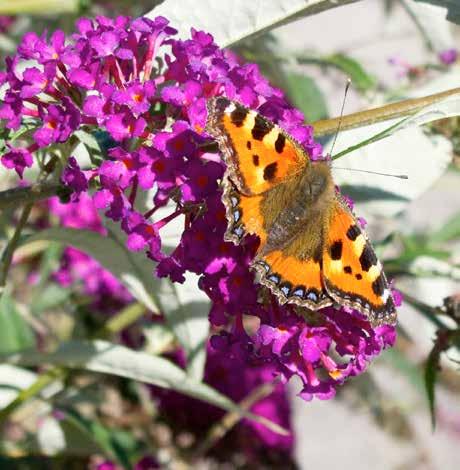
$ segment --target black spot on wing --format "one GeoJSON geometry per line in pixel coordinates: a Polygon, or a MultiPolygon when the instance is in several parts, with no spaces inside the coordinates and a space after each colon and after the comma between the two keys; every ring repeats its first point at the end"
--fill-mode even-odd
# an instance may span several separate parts
{"type": "Polygon", "coordinates": [[[355,241],[359,235],[360,235],[361,231],[357,225],[351,225],[348,230],[346,234],[348,238],[352,241],[355,241]]]}
{"type": "Polygon", "coordinates": [[[253,154],[252,157],[253,164],[256,166],[259,166],[259,155],[255,154],[253,154]]]}
{"type": "Polygon", "coordinates": [[[352,274],[352,268],[349,266],[345,266],[343,270],[344,270],[344,272],[348,274],[352,274]]]}
{"type": "Polygon", "coordinates": [[[383,278],[380,274],[374,281],[372,284],[372,289],[376,296],[382,296],[384,292],[385,288],[385,283],[383,278]]]}
{"type": "Polygon", "coordinates": [[[248,113],[248,110],[240,106],[237,106],[230,114],[230,118],[232,123],[237,127],[241,127],[243,124],[245,120],[248,113]]]}
{"type": "Polygon", "coordinates": [[[361,280],[362,279],[362,275],[359,273],[355,275],[355,277],[357,280],[361,280]]]}
{"type": "Polygon", "coordinates": [[[275,178],[277,168],[277,164],[278,163],[274,162],[265,167],[264,170],[263,176],[264,180],[269,181],[275,178]]]}
{"type": "Polygon", "coordinates": [[[338,240],[333,243],[330,248],[330,255],[333,260],[337,260],[341,259],[342,254],[342,250],[343,246],[342,241],[338,240]]]}
{"type": "Polygon", "coordinates": [[[251,141],[247,141],[246,145],[248,150],[251,150],[252,146],[251,141]]]}
{"type": "Polygon", "coordinates": [[[253,138],[260,141],[272,130],[273,126],[273,124],[264,119],[261,115],[256,115],[255,119],[254,126],[252,129],[252,134],[253,138]]]}
{"type": "Polygon", "coordinates": [[[282,152],[284,148],[286,139],[284,135],[280,132],[275,142],[275,149],[278,153],[282,153],[282,152]]]}
{"type": "Polygon", "coordinates": [[[367,244],[366,244],[360,257],[359,260],[363,271],[367,272],[372,266],[377,264],[377,259],[375,254],[371,247],[367,244]]]}

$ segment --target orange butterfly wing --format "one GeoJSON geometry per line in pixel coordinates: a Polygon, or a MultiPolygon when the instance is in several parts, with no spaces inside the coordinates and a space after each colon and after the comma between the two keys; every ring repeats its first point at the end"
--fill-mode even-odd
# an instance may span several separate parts
{"type": "Polygon", "coordinates": [[[307,155],[282,129],[256,112],[223,97],[217,97],[207,101],[208,117],[206,131],[216,139],[223,154],[230,178],[240,192],[246,196],[257,195],[269,190],[281,182],[286,178],[299,173],[309,162],[307,155]]]}
{"type": "Polygon", "coordinates": [[[333,184],[327,164],[312,165],[308,156],[298,144],[277,126],[255,112],[223,97],[217,97],[208,101],[207,132],[215,138],[224,157],[227,169],[223,182],[223,197],[228,223],[225,239],[238,244],[247,233],[257,235],[261,241],[259,250],[251,266],[258,271],[261,283],[271,289],[281,303],[289,302],[315,310],[337,303],[356,309],[369,317],[372,324],[394,323],[396,319],[395,305],[386,278],[371,246],[352,213],[340,199],[334,196],[333,184]],[[325,193],[316,195],[325,203],[320,211],[313,212],[304,220],[303,230],[295,232],[290,223],[280,224],[279,219],[287,220],[299,208],[292,205],[294,201],[289,195],[302,185],[310,173],[312,186],[325,188],[325,193]],[[277,247],[270,243],[270,237],[284,230],[288,244],[277,247]]]}
{"type": "Polygon", "coordinates": [[[344,202],[338,198],[331,210],[328,228],[323,251],[323,274],[325,287],[329,295],[340,304],[353,308],[368,316],[373,325],[392,324],[396,323],[396,309],[392,294],[380,262],[359,223],[344,202]]]}

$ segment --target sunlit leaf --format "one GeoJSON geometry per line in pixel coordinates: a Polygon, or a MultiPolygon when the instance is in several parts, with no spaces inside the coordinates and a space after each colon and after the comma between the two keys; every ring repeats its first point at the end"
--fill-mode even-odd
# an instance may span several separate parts
{"type": "Polygon", "coordinates": [[[216,42],[222,47],[227,47],[237,42],[293,21],[301,17],[315,14],[329,9],[355,2],[359,0],[277,0],[249,2],[245,0],[234,0],[226,2],[219,2],[211,0],[166,0],[147,14],[150,18],[160,15],[166,17],[171,21],[171,25],[178,29],[180,38],[189,37],[191,27],[208,32],[214,36],[216,42]]]}
{"type": "MultiPolygon", "coordinates": [[[[392,120],[355,129],[341,132],[338,137],[334,152],[335,156],[344,155],[332,164],[335,180],[340,185],[345,184],[379,189],[385,192],[400,196],[401,200],[389,200],[385,198],[363,202],[362,207],[372,214],[392,216],[404,209],[408,201],[418,197],[436,181],[445,171],[452,158],[452,144],[441,135],[427,135],[419,126],[447,116],[460,115],[460,93],[425,108],[413,116],[407,118],[392,120]],[[334,166],[362,170],[408,175],[409,180],[404,180],[366,173],[365,179],[362,173],[342,170],[334,170],[334,166]]],[[[330,152],[330,143],[325,150],[330,152]]]]}

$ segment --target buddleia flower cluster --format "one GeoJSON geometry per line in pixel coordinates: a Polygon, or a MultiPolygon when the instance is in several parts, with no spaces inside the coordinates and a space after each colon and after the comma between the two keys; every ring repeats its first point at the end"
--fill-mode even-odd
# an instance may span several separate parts
{"type": "Polygon", "coordinates": [[[174,38],[176,32],[162,16],[154,19],[120,17],[113,19],[99,17],[95,20],[79,19],[75,33],[68,37],[58,30],[49,37],[29,33],[24,36],[15,56],[7,59],[0,81],[6,87],[0,117],[11,132],[26,128],[28,137],[16,140],[1,158],[2,164],[22,177],[44,152],[59,157],[62,167],[61,180],[72,192],[72,202],[90,199],[100,214],[118,224],[126,235],[128,250],[146,252],[146,262],[152,262],[152,275],[168,278],[180,284],[188,271],[199,275],[199,287],[211,300],[209,319],[213,327],[211,347],[228,361],[234,361],[242,367],[269,367],[273,374],[285,382],[295,375],[301,378],[303,385],[299,395],[308,401],[315,396],[322,399],[331,398],[347,377],[361,374],[372,359],[395,341],[395,328],[391,326],[372,327],[358,312],[347,309],[326,308],[314,314],[288,305],[280,306],[271,293],[259,285],[249,266],[258,246],[257,238],[248,237],[238,246],[223,240],[227,219],[221,199],[221,182],[225,169],[214,142],[204,131],[207,114],[206,101],[213,96],[225,96],[259,112],[282,127],[300,143],[312,159],[322,158],[322,148],[313,138],[311,127],[305,125],[303,114],[288,103],[282,91],[271,86],[255,64],[241,62],[237,56],[218,47],[210,34],[192,29],[188,40],[174,38]],[[84,167],[72,155],[77,134],[87,133],[103,142],[103,154],[84,167]],[[160,230],[179,216],[184,221],[180,240],[171,253],[164,250],[160,230]],[[157,214],[160,208],[169,209],[169,215],[160,219],[157,214]],[[147,208],[138,202],[150,194],[147,208]]]}

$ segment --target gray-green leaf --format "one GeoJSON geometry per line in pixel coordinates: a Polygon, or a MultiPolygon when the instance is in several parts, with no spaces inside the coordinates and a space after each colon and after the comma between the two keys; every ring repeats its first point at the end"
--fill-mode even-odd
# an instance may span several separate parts
{"type": "Polygon", "coordinates": [[[0,354],[7,354],[15,352],[22,349],[32,347],[35,343],[33,332],[30,326],[18,312],[15,304],[8,292],[4,292],[0,299],[0,354]]]}
{"type": "Polygon", "coordinates": [[[166,0],[146,15],[151,18],[161,15],[169,19],[172,26],[179,30],[179,38],[186,38],[190,36],[190,29],[203,30],[212,34],[217,44],[222,47],[227,47],[239,41],[270,30],[293,21],[301,17],[315,14],[326,10],[358,1],[359,0],[266,0],[250,2],[246,0],[218,1],[212,0],[166,0]]]}
{"type": "Polygon", "coordinates": [[[33,366],[47,364],[87,370],[100,373],[110,374],[155,385],[164,388],[176,391],[201,400],[226,410],[236,412],[247,418],[255,420],[263,424],[273,431],[282,434],[288,433],[285,429],[265,418],[253,414],[243,410],[227,397],[208,385],[190,378],[185,371],[177,366],[167,359],[142,352],[132,350],[124,346],[100,340],[93,341],[71,341],[63,343],[54,353],[46,354],[33,349],[2,357],[3,361],[11,364],[33,366]]]}

